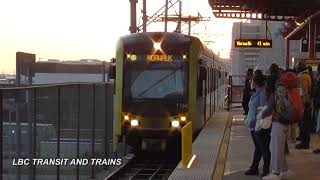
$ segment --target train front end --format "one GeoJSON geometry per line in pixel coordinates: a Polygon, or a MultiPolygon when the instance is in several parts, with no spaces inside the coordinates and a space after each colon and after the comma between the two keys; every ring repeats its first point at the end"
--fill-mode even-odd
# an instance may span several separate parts
{"type": "Polygon", "coordinates": [[[175,142],[180,136],[180,130],[188,121],[188,40],[175,37],[167,37],[170,35],[163,33],[147,33],[143,34],[138,34],[124,40],[123,68],[122,109],[120,117],[122,135],[126,138],[126,143],[137,148],[148,149],[153,147],[164,149],[168,148],[170,142],[175,142]]]}

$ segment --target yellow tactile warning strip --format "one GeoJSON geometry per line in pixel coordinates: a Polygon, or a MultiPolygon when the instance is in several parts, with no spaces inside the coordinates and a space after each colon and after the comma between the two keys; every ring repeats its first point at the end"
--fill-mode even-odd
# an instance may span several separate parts
{"type": "Polygon", "coordinates": [[[227,122],[229,116],[229,112],[225,111],[220,112],[216,112],[203,129],[200,133],[196,139],[193,144],[193,154],[197,156],[190,169],[182,169],[176,168],[173,172],[169,179],[174,180],[195,180],[200,179],[207,180],[211,180],[213,176],[213,173],[217,163],[217,159],[219,152],[220,146],[222,142],[227,122]]]}
{"type": "Polygon", "coordinates": [[[214,169],[213,180],[223,180],[225,164],[226,161],[229,144],[230,137],[233,117],[233,113],[231,112],[230,111],[229,115],[225,132],[224,133],[222,144],[220,148],[219,153],[218,159],[215,170],[214,169]]]}

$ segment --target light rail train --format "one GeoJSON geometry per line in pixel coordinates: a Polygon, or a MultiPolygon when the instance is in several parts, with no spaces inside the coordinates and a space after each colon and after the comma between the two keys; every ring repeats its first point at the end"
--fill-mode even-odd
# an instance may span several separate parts
{"type": "Polygon", "coordinates": [[[161,149],[170,146],[170,140],[177,139],[180,135],[181,128],[190,121],[192,122],[193,132],[194,138],[212,115],[214,111],[222,109],[224,104],[224,98],[226,94],[225,87],[228,73],[220,58],[205,46],[198,38],[176,33],[151,32],[149,33],[139,33],[121,37],[117,45],[116,51],[115,84],[115,135],[120,138],[125,138],[126,143],[135,147],[145,149],[155,144],[159,144],[161,149]]]}

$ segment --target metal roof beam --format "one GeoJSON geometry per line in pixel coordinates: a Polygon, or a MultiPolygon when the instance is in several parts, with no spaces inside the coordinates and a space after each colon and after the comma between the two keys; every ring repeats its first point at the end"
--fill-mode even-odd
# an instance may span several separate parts
{"type": "Polygon", "coordinates": [[[297,34],[309,27],[308,24],[309,24],[311,20],[313,20],[317,18],[320,18],[320,10],[318,11],[305,20],[302,24],[297,27],[290,33],[286,36],[286,39],[291,39],[297,34]]]}

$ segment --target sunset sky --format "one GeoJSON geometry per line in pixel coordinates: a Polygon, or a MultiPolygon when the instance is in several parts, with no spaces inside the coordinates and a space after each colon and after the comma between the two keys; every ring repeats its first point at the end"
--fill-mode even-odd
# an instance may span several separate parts
{"type": "MultiPolygon", "coordinates": [[[[13,74],[15,71],[15,53],[18,51],[33,53],[37,55],[37,60],[42,59],[53,59],[68,60],[91,59],[108,60],[114,56],[114,49],[117,39],[121,36],[129,34],[128,27],[129,29],[130,11],[129,0],[2,0],[0,3],[0,73],[6,73],[13,74]]],[[[210,7],[207,0],[183,0],[183,15],[197,15],[198,11],[203,16],[208,16],[212,17],[212,21],[208,22],[203,22],[192,28],[195,35],[207,40],[216,41],[216,45],[209,46],[216,52],[231,49],[231,38],[232,20],[213,19],[210,7]]],[[[150,16],[161,7],[164,5],[165,0],[147,0],[148,4],[148,15],[150,16]]],[[[163,23],[156,23],[147,28],[150,31],[163,31],[163,23]]],[[[169,31],[173,31],[177,25],[172,22],[169,26],[169,31]]],[[[139,0],[137,11],[139,14],[142,7],[142,0],[139,0]]],[[[137,22],[142,22],[138,13],[137,18],[137,22]]],[[[173,8],[168,14],[176,13],[173,8]]],[[[221,54],[227,58],[228,53],[221,54]]],[[[175,10],[178,11],[178,6],[175,6],[175,10]]],[[[186,25],[181,29],[187,29],[186,25]]]]}

